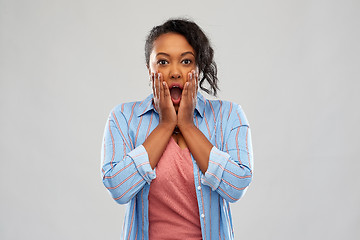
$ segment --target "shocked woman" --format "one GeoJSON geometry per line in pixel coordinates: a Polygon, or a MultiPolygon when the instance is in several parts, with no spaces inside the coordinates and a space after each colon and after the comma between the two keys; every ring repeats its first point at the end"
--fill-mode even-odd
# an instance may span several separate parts
{"type": "Polygon", "coordinates": [[[102,150],[101,170],[103,182],[115,201],[121,204],[128,204],[121,239],[148,239],[152,240],[167,239],[234,239],[229,203],[237,201],[243,196],[252,179],[253,156],[249,124],[241,107],[233,102],[217,100],[207,100],[198,91],[198,87],[210,94],[216,95],[218,88],[217,69],[213,57],[213,51],[208,39],[198,25],[191,21],[180,19],[173,19],[153,28],[147,38],[145,46],[145,56],[153,93],[142,101],[119,104],[111,111],[105,129],[102,150]]]}

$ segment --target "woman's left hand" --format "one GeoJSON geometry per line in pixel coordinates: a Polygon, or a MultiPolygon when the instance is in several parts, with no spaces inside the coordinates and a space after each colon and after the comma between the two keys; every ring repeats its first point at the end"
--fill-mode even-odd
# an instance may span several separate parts
{"type": "Polygon", "coordinates": [[[198,85],[198,74],[194,71],[196,70],[192,70],[192,71],[188,73],[187,80],[187,81],[184,86],[180,103],[178,111],[178,116],[177,125],[180,130],[180,131],[185,128],[194,125],[193,118],[194,111],[196,106],[197,95],[198,85]]]}

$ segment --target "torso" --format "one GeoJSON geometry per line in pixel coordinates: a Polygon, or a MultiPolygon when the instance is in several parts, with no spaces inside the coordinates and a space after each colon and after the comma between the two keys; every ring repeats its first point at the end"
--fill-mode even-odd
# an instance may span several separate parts
{"type": "MultiPolygon", "coordinates": [[[[181,149],[173,137],[169,142],[161,158],[156,167],[156,178],[151,182],[149,194],[148,198],[149,202],[149,239],[185,239],[198,240],[202,239],[199,211],[195,186],[193,170],[193,164],[190,153],[188,149],[181,149]]],[[[177,140],[182,144],[183,137],[177,134],[177,140]]]]}
{"type": "Polygon", "coordinates": [[[182,149],[186,149],[187,147],[187,145],[184,138],[181,133],[181,132],[177,134],[173,134],[172,137],[179,146],[182,149]]]}

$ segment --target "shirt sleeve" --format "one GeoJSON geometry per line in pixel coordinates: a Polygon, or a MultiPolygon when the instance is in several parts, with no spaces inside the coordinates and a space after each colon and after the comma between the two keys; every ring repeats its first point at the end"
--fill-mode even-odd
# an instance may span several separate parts
{"type": "Polygon", "coordinates": [[[226,141],[224,145],[225,149],[221,150],[214,146],[211,150],[209,160],[208,169],[201,177],[202,184],[209,186],[213,191],[217,191],[223,198],[230,202],[234,202],[240,199],[244,194],[252,179],[253,157],[250,129],[245,116],[240,106],[238,107],[233,115],[233,119],[229,127],[228,126],[229,131],[224,133],[226,141]]]}
{"type": "Polygon", "coordinates": [[[130,137],[127,122],[123,114],[119,111],[113,110],[110,114],[105,127],[102,147],[101,162],[101,172],[103,183],[108,190],[115,201],[121,204],[124,204],[128,202],[143,188],[146,183],[150,184],[150,183],[156,176],[155,170],[152,169],[150,165],[148,155],[142,144],[136,147],[132,146],[132,141],[130,137]]]}

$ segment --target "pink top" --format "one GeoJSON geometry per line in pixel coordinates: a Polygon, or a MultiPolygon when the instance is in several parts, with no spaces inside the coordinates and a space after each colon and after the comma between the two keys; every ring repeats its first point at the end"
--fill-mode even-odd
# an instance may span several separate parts
{"type": "Polygon", "coordinates": [[[188,149],[181,149],[172,137],[171,137],[167,146],[163,154],[156,167],[156,178],[150,183],[149,202],[149,240],[174,239],[186,239],[197,240],[202,239],[199,211],[194,181],[193,166],[190,153],[188,149]]]}

